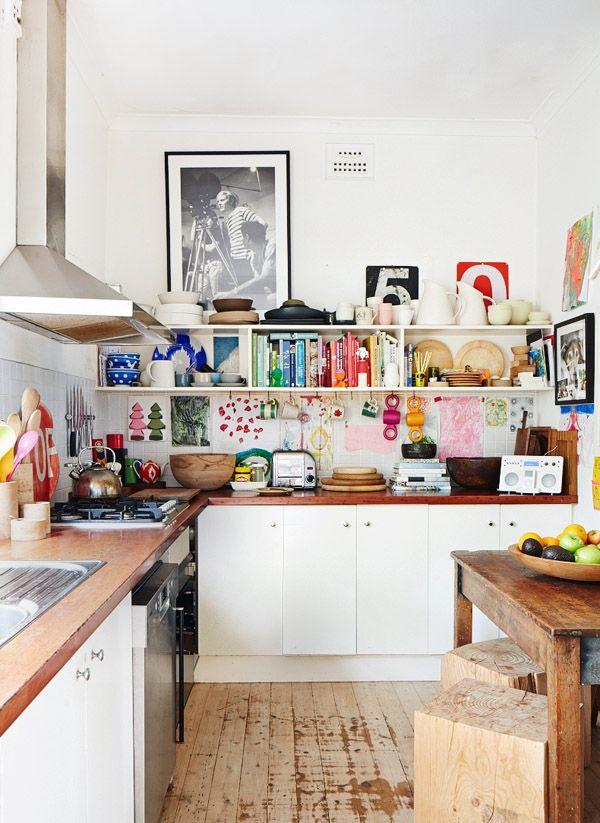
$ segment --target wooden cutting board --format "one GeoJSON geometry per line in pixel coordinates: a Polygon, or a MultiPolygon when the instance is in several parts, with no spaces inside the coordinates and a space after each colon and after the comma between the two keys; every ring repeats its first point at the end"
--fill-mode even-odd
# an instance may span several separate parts
{"type": "Polygon", "coordinates": [[[333,467],[333,475],[338,476],[369,475],[378,474],[377,469],[370,467],[333,467]]]}
{"type": "Polygon", "coordinates": [[[347,492],[351,493],[360,492],[376,492],[385,491],[387,487],[385,483],[368,485],[361,484],[351,485],[330,485],[326,480],[322,482],[322,489],[337,492],[347,492]]]}
{"type": "Polygon", "coordinates": [[[530,431],[526,426],[528,412],[527,410],[523,410],[521,425],[516,434],[514,454],[517,455],[523,455],[527,454],[527,449],[530,431]]]}
{"type": "Polygon", "coordinates": [[[337,477],[337,476],[322,478],[322,482],[326,482],[330,485],[377,485],[385,482],[384,477],[380,475],[369,475],[362,477],[354,476],[356,477],[337,477]]]}
{"type": "Polygon", "coordinates": [[[164,487],[162,488],[150,488],[138,491],[132,494],[131,497],[138,498],[172,499],[176,497],[184,501],[190,501],[200,494],[202,490],[179,487],[164,487]]]}

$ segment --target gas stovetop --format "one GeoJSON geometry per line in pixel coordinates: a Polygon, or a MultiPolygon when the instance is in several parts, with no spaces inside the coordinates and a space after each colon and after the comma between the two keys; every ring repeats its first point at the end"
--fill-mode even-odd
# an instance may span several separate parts
{"type": "Polygon", "coordinates": [[[126,497],[113,500],[76,500],[63,503],[57,503],[52,507],[51,520],[54,525],[77,527],[88,529],[134,527],[136,528],[163,527],[169,524],[189,505],[176,498],[165,500],[141,499],[126,497]]]}

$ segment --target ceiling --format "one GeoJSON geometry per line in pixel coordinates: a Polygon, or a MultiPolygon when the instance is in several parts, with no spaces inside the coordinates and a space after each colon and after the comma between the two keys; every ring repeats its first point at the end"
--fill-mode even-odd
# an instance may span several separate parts
{"type": "Polygon", "coordinates": [[[374,118],[379,117],[445,119],[534,120],[540,110],[575,86],[600,56],[600,2],[596,0],[364,0],[218,0],[69,0],[70,32],[82,42],[88,77],[109,117],[121,114],[168,114],[374,118]]]}

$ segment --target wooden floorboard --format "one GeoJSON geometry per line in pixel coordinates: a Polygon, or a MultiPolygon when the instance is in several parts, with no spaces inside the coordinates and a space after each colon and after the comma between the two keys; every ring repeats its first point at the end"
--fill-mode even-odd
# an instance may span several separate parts
{"type": "MultiPolygon", "coordinates": [[[[413,819],[413,712],[439,692],[439,683],[407,682],[343,683],[311,683],[195,684],[186,708],[185,743],[178,746],[175,772],[159,823],[349,823],[411,823],[413,819]]],[[[585,823],[600,823],[600,727],[592,733],[592,762],[585,775],[585,823]]]]}

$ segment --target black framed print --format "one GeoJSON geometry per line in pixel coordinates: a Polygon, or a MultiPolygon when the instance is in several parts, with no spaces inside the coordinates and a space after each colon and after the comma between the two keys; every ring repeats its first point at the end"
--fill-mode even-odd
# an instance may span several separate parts
{"type": "Polygon", "coordinates": [[[595,319],[593,313],[587,313],[554,325],[556,387],[555,392],[555,404],[560,405],[585,404],[594,402],[594,393],[595,319]]]}
{"type": "Polygon", "coordinates": [[[290,296],[290,208],[289,151],[221,152],[165,152],[167,231],[168,291],[199,292],[201,302],[206,308],[216,298],[244,298],[253,300],[253,309],[260,313],[278,306],[290,296]]]}

